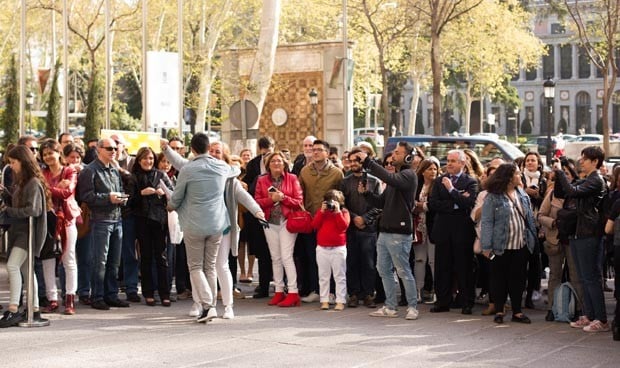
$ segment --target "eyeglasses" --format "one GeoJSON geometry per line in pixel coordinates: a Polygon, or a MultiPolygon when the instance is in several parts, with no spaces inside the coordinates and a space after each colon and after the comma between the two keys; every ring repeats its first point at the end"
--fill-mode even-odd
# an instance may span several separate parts
{"type": "Polygon", "coordinates": [[[184,147],[180,146],[181,147],[175,147],[169,146],[170,148],[176,151],[182,150],[184,147]]]}
{"type": "Polygon", "coordinates": [[[102,148],[109,152],[117,151],[117,147],[107,146],[108,147],[103,146],[105,147],[100,147],[102,148]]]}
{"type": "Polygon", "coordinates": [[[36,147],[29,147],[30,150],[34,153],[36,153],[38,150],[38,148],[36,147]]]}

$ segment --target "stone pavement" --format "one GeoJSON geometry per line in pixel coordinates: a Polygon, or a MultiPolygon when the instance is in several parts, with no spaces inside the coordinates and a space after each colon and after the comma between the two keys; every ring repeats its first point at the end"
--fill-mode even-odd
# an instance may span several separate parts
{"type": "MultiPolygon", "coordinates": [[[[176,302],[169,308],[133,304],[130,308],[113,308],[109,311],[99,311],[79,305],[75,316],[50,314],[51,326],[41,328],[11,328],[0,330],[0,345],[3,350],[0,367],[133,367],[426,367],[537,367],[554,368],[583,367],[620,367],[620,342],[613,341],[610,333],[590,334],[571,328],[566,324],[544,321],[544,303],[540,300],[535,311],[525,310],[534,322],[529,326],[507,322],[503,325],[494,324],[491,317],[480,316],[482,306],[476,306],[473,316],[462,316],[459,309],[448,313],[430,314],[428,305],[420,305],[420,318],[416,321],[404,320],[404,307],[399,310],[401,318],[377,318],[368,316],[370,309],[364,307],[348,308],[341,312],[319,310],[318,303],[290,309],[266,306],[267,299],[254,300],[249,298],[235,301],[236,318],[232,320],[217,319],[207,324],[199,324],[187,315],[192,303],[188,300],[176,302]]],[[[8,300],[8,286],[5,263],[0,265],[0,303],[6,308],[8,300]]],[[[608,312],[614,308],[610,293],[606,293],[608,312]]],[[[249,295],[253,286],[241,285],[249,295]]]]}

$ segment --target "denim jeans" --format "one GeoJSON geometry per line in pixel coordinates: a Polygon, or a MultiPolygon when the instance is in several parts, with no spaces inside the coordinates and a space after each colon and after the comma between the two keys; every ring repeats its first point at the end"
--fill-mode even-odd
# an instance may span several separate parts
{"type": "Polygon", "coordinates": [[[382,280],[386,295],[385,306],[391,309],[396,309],[396,283],[393,273],[393,268],[396,268],[397,274],[401,279],[405,288],[408,306],[417,308],[417,294],[416,283],[409,263],[409,259],[411,248],[412,238],[411,234],[403,234],[387,233],[381,232],[378,237],[377,246],[377,268],[382,280]]]}
{"type": "Polygon", "coordinates": [[[132,215],[124,215],[122,222],[122,250],[121,257],[123,268],[123,277],[127,294],[136,293],[138,292],[138,279],[139,261],[136,249],[136,232],[135,217],[132,215]]]}
{"type": "Polygon", "coordinates": [[[93,238],[94,258],[94,277],[92,289],[92,297],[93,301],[97,301],[104,300],[109,301],[118,299],[118,285],[117,278],[121,255],[122,241],[122,222],[113,223],[103,222],[91,222],[91,230],[93,238]]]}
{"type": "Polygon", "coordinates": [[[93,274],[94,270],[93,265],[94,260],[93,258],[94,254],[93,247],[92,229],[90,232],[80,239],[77,240],[76,247],[76,253],[78,268],[77,266],[78,276],[78,285],[77,292],[79,296],[89,297],[91,293],[91,288],[93,280],[93,274]]]}
{"type": "Polygon", "coordinates": [[[570,239],[569,243],[573,256],[577,272],[581,280],[583,289],[583,296],[584,314],[591,320],[607,321],[604,296],[602,285],[602,276],[600,258],[600,253],[602,250],[600,246],[600,239],[596,237],[579,239],[570,239]]]}

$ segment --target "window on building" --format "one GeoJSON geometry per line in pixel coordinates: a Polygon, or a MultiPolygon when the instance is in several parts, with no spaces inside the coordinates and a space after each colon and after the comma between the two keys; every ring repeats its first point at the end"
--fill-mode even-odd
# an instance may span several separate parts
{"type": "Polygon", "coordinates": [[[563,34],[565,33],[565,29],[564,25],[558,23],[555,23],[551,24],[551,34],[563,34]]]}
{"type": "Polygon", "coordinates": [[[537,76],[537,69],[536,67],[532,67],[528,69],[527,69],[525,74],[526,78],[527,81],[531,81],[536,80],[537,76]]]}
{"type": "Polygon", "coordinates": [[[572,76],[572,45],[568,44],[569,45],[562,45],[560,49],[560,74],[561,79],[570,79],[572,76]]]}
{"type": "Polygon", "coordinates": [[[555,49],[554,45],[546,45],[547,55],[543,55],[543,78],[551,77],[554,78],[554,53],[555,49]]]}
{"type": "Polygon", "coordinates": [[[590,61],[584,48],[579,48],[579,61],[578,76],[580,79],[589,78],[591,74],[590,65],[590,61]]]}

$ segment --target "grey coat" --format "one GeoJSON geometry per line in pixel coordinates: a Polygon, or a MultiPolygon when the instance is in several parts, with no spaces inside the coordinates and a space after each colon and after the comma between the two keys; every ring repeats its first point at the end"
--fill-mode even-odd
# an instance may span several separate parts
{"type": "Polygon", "coordinates": [[[28,218],[32,215],[34,226],[33,234],[34,240],[33,248],[35,257],[38,257],[45,242],[47,231],[47,206],[44,187],[37,178],[33,178],[21,188],[21,195],[15,193],[12,205],[14,206],[6,209],[8,216],[16,220],[9,230],[9,239],[11,239],[11,245],[28,250],[28,218]],[[22,200],[17,200],[18,196],[22,200]]]}

